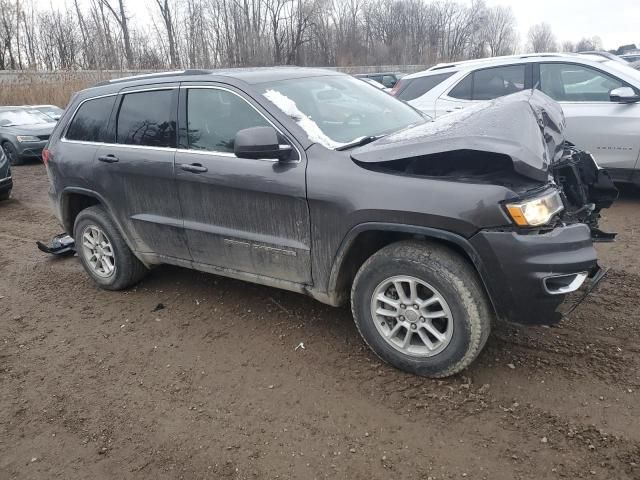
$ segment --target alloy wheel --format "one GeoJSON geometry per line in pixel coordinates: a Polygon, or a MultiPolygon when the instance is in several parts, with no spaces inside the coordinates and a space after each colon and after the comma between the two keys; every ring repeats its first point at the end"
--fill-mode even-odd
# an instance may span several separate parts
{"type": "Polygon", "coordinates": [[[411,276],[401,275],[388,278],[381,282],[374,290],[371,301],[371,313],[378,332],[387,343],[404,354],[416,357],[431,357],[438,354],[444,350],[450,342],[453,334],[453,319],[450,308],[441,293],[428,283],[411,276]]]}

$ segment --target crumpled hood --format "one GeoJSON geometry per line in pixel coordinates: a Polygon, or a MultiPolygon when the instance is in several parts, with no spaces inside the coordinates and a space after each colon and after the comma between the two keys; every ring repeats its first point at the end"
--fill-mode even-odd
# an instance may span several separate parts
{"type": "Polygon", "coordinates": [[[504,154],[511,158],[516,172],[538,181],[548,181],[550,164],[559,159],[563,154],[565,119],[560,105],[538,90],[528,90],[490,101],[476,104],[465,109],[440,117],[436,120],[394,133],[353,151],[352,159],[358,162],[375,163],[425,156],[449,151],[466,150],[504,154]]]}

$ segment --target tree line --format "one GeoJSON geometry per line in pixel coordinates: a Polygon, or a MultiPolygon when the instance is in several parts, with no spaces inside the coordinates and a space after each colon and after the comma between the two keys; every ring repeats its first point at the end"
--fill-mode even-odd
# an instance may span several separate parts
{"type": "MultiPolygon", "coordinates": [[[[413,0],[146,0],[152,21],[142,21],[135,16],[132,0],[67,0],[67,8],[35,6],[35,0],[0,0],[0,69],[43,69],[47,70],[205,68],[293,64],[315,66],[333,66],[407,64],[433,64],[439,62],[511,54],[517,51],[520,41],[513,12],[509,7],[487,6],[484,0],[474,0],[470,2],[413,0]]],[[[550,28],[543,24],[532,28],[528,36],[528,47],[535,51],[550,51],[558,48],[550,28]]]]}

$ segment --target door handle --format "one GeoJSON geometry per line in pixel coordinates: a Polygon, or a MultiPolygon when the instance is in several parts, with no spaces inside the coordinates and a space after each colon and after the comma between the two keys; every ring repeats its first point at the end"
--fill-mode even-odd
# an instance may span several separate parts
{"type": "Polygon", "coordinates": [[[194,173],[203,173],[208,171],[208,168],[201,165],[202,164],[196,163],[192,163],[194,164],[182,164],[180,167],[182,170],[194,173]]]}
{"type": "Polygon", "coordinates": [[[455,107],[453,108],[445,111],[448,113],[450,113],[457,110],[461,110],[464,108],[462,107],[455,107]]]}
{"type": "Polygon", "coordinates": [[[115,163],[119,161],[118,157],[114,156],[116,155],[108,154],[110,155],[99,156],[98,159],[99,161],[107,163],[115,163]]]}

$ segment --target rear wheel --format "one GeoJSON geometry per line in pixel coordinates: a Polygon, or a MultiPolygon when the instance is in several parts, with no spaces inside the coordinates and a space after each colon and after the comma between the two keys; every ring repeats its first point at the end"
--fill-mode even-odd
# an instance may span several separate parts
{"type": "Polygon", "coordinates": [[[446,377],[457,373],[466,368],[477,356],[484,346],[489,335],[492,313],[488,300],[473,267],[458,253],[442,245],[409,241],[389,245],[370,257],[358,271],[352,289],[352,309],[357,327],[365,341],[381,359],[402,370],[427,377],[446,377]]]}
{"type": "Polygon", "coordinates": [[[4,142],[2,145],[3,150],[9,161],[11,165],[21,165],[25,161],[20,158],[14,146],[9,142],[4,142]]]}
{"type": "Polygon", "coordinates": [[[131,251],[113,222],[102,206],[92,206],[80,212],[76,219],[74,227],[74,237],[76,250],[83,266],[87,272],[100,287],[110,290],[118,290],[127,288],[137,283],[143,278],[147,271],[145,267],[131,251]]]}

